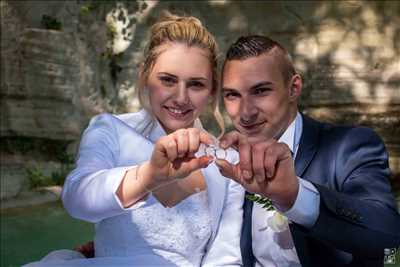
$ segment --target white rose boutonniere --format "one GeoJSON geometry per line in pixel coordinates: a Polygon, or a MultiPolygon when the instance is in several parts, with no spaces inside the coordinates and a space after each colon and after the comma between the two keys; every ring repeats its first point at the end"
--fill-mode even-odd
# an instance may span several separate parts
{"type": "Polygon", "coordinates": [[[246,195],[246,198],[258,204],[263,205],[263,209],[265,209],[268,211],[272,211],[274,212],[273,216],[269,217],[267,221],[268,228],[269,226],[273,232],[282,232],[288,229],[288,219],[274,208],[270,199],[262,197],[262,196],[254,194],[255,195],[246,195]]]}
{"type": "Polygon", "coordinates": [[[270,227],[273,232],[281,232],[285,231],[288,227],[288,219],[280,213],[278,211],[274,211],[274,212],[273,216],[269,217],[267,221],[268,226],[270,227]]]}

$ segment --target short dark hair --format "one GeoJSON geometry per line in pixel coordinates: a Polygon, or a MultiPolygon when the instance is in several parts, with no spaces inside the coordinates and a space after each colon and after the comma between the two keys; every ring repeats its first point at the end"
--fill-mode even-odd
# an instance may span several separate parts
{"type": "Polygon", "coordinates": [[[285,48],[281,44],[274,40],[266,36],[254,35],[240,37],[230,46],[226,54],[225,62],[232,60],[244,60],[248,58],[255,57],[265,54],[273,53],[275,55],[279,57],[278,63],[280,67],[285,83],[288,83],[291,78],[296,72],[293,64],[289,54],[285,48]]]}

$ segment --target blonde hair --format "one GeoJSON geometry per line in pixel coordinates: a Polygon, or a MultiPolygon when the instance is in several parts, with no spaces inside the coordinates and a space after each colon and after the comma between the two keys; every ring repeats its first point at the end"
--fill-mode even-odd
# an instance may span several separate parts
{"type": "Polygon", "coordinates": [[[209,55],[209,60],[212,67],[212,94],[215,96],[212,102],[213,114],[220,129],[222,135],[224,131],[224,121],[220,112],[219,107],[220,94],[217,64],[217,60],[218,46],[212,34],[204,27],[199,19],[191,16],[180,16],[174,15],[169,12],[165,11],[159,21],[151,27],[149,41],[144,51],[144,58],[142,62],[137,85],[139,101],[142,107],[152,114],[149,102],[148,94],[146,92],[145,86],[156,61],[160,53],[159,47],[169,42],[183,43],[190,47],[195,46],[207,50],[209,55]]]}

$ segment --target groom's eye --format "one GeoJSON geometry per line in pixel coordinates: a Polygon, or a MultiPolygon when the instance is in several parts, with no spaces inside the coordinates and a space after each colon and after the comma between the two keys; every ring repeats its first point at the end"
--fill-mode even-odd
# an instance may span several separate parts
{"type": "Polygon", "coordinates": [[[264,95],[270,92],[271,91],[273,90],[271,88],[263,87],[258,87],[260,88],[255,88],[252,93],[254,94],[252,95],[264,95]]]}
{"type": "Polygon", "coordinates": [[[240,97],[240,94],[232,91],[226,91],[223,93],[223,97],[228,100],[234,100],[236,98],[240,97]]]}

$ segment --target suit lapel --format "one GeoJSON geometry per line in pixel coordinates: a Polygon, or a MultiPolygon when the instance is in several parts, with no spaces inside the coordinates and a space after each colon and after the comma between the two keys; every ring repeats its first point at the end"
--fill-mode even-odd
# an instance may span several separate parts
{"type": "MultiPolygon", "coordinates": [[[[303,115],[303,124],[302,135],[300,141],[298,151],[295,160],[295,171],[297,176],[302,178],[308,181],[307,177],[303,176],[307,167],[308,167],[315,155],[319,144],[319,123],[304,115],[303,115]]],[[[299,229],[300,225],[290,224],[290,228],[293,240],[301,265],[305,267],[307,266],[311,266],[310,257],[310,253],[307,239],[305,234],[299,229]]]]}
{"type": "Polygon", "coordinates": [[[296,248],[296,252],[299,258],[302,267],[307,267],[312,266],[311,264],[311,260],[309,248],[307,240],[305,233],[300,230],[298,225],[291,223],[289,225],[292,236],[293,242],[296,248]]]}
{"type": "Polygon", "coordinates": [[[319,141],[319,130],[318,123],[310,118],[302,114],[303,118],[303,122],[302,137],[301,135],[298,151],[295,160],[295,170],[297,176],[301,177],[313,158],[317,150],[319,141]]]}

